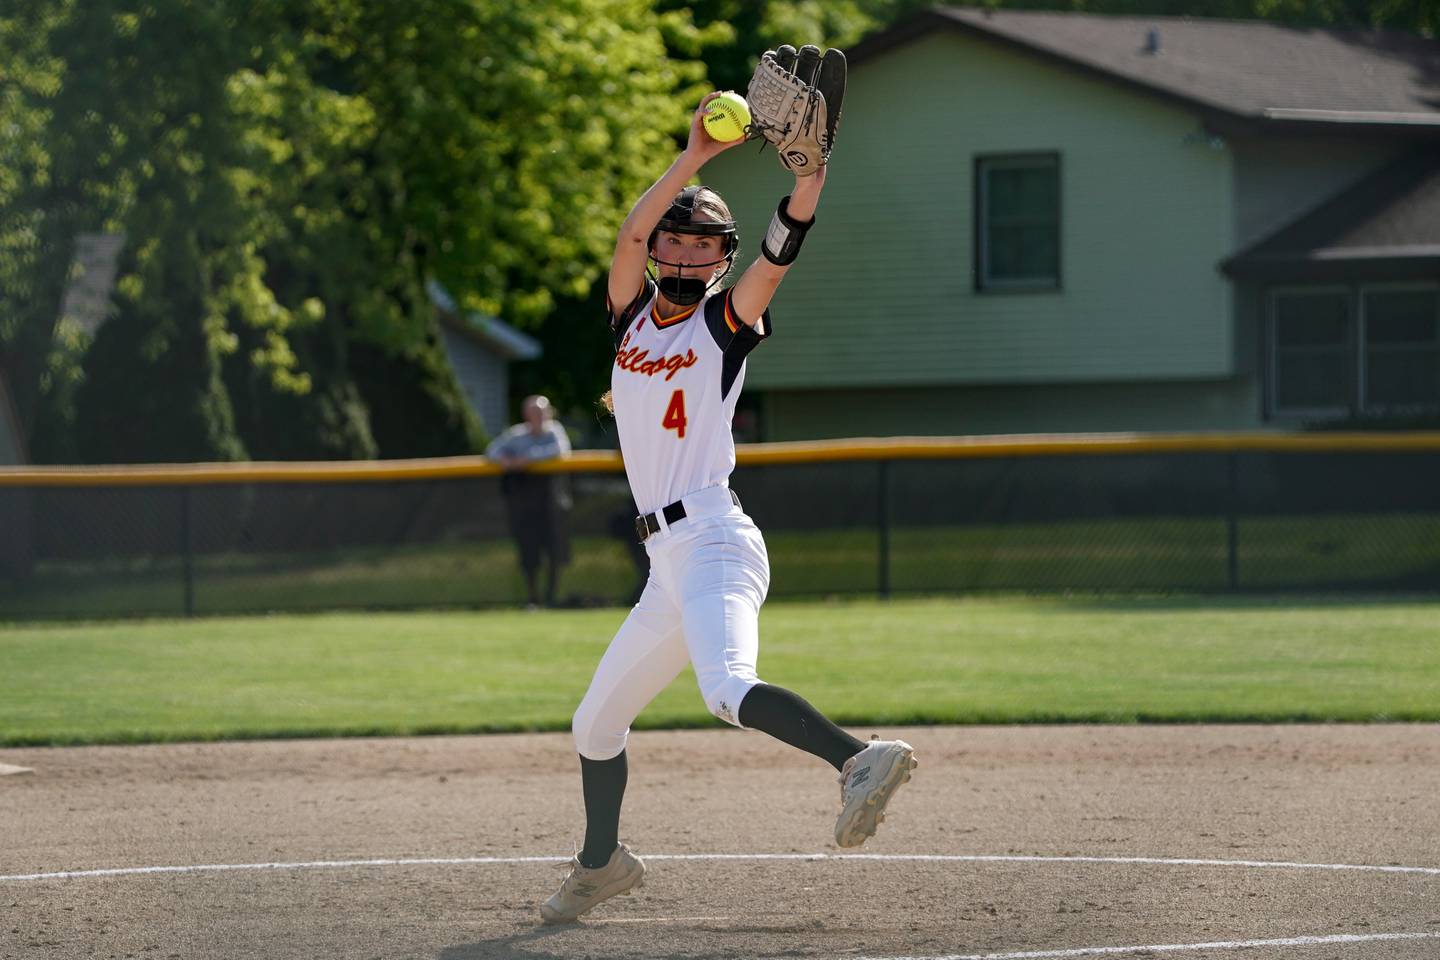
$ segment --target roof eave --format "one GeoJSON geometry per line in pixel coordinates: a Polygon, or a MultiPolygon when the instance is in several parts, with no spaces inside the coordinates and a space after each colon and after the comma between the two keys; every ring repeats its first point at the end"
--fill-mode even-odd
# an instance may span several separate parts
{"type": "Polygon", "coordinates": [[[442,324],[456,334],[506,360],[526,360],[535,359],[542,355],[543,349],[537,340],[498,321],[487,321],[478,315],[471,317],[444,311],[438,311],[442,324]]]}
{"type": "Polygon", "coordinates": [[[1252,120],[1252,130],[1270,134],[1302,135],[1311,134],[1336,134],[1402,138],[1413,141],[1440,138],[1440,113],[1423,120],[1418,115],[1352,112],[1348,111],[1301,111],[1282,108],[1268,108],[1252,120]]]}
{"type": "Polygon", "coordinates": [[[995,43],[1062,68],[1139,92],[1199,113],[1201,121],[1218,132],[1245,135],[1363,133],[1370,135],[1426,139],[1440,136],[1440,113],[1390,113],[1269,107],[1252,110],[1240,110],[1160,85],[1146,82],[1070,56],[1011,35],[990,30],[970,19],[949,15],[941,8],[922,12],[862,41],[846,53],[852,68],[943,27],[995,43]]]}
{"type": "Polygon", "coordinates": [[[1440,246],[1429,245],[1371,248],[1329,248],[1286,254],[1260,254],[1238,255],[1222,262],[1219,267],[1224,274],[1236,280],[1254,279],[1275,281],[1352,278],[1359,279],[1412,279],[1418,276],[1440,276],[1440,246]]]}
{"type": "Polygon", "coordinates": [[[470,341],[508,360],[534,360],[543,354],[543,347],[539,341],[493,317],[473,311],[463,311],[443,285],[433,279],[426,281],[426,290],[432,305],[445,326],[470,341]]]}

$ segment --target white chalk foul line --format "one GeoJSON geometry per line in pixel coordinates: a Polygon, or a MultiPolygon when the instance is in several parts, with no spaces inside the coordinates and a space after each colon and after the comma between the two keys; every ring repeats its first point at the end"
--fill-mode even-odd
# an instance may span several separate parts
{"type": "Polygon", "coordinates": [[[815,853],[811,854],[701,854],[643,855],[644,859],[665,860],[850,860],[1025,863],[1084,863],[1230,867],[1407,873],[1440,876],[1440,867],[1423,867],[1392,865],[1339,864],[1281,861],[1230,860],[1181,858],[1013,855],[835,854],[815,853]]]}
{"type": "MultiPolygon", "coordinates": [[[[1008,863],[1079,863],[1121,865],[1145,865],[1367,872],[1440,876],[1440,867],[1178,858],[1061,856],[783,853],[717,854],[644,854],[646,861],[853,861],[1008,863]]],[[[367,867],[453,865],[508,865],[532,863],[564,863],[568,856],[546,856],[388,859],[130,867],[7,875],[0,875],[0,882],[17,882],[145,875],[270,870],[337,869],[367,867]]]]}
{"type": "Polygon", "coordinates": [[[586,921],[587,925],[626,924],[663,924],[672,923],[721,922],[733,919],[726,916],[686,916],[664,917],[618,918],[595,918],[587,916],[586,921]]]}
{"type": "Polygon", "coordinates": [[[1060,960],[1068,958],[1131,954],[1173,953],[1206,950],[1232,950],[1271,947],[1301,947],[1354,944],[1381,941],[1404,941],[1440,939],[1440,933],[1383,933],[1379,934],[1313,936],[1290,938],[1159,945],[1093,947],[1056,950],[934,956],[908,956],[858,957],[853,960],[1060,960]]]}
{"type": "Polygon", "coordinates": [[[562,856],[534,856],[528,857],[423,858],[419,859],[376,859],[356,860],[162,866],[99,869],[42,873],[23,875],[0,875],[0,881],[32,881],[142,875],[245,871],[316,869],[338,869],[362,867],[451,865],[547,863],[564,862],[567,858],[562,856]]]}

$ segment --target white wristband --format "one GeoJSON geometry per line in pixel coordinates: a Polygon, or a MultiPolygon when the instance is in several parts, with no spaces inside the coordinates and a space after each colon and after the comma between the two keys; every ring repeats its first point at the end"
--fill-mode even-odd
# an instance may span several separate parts
{"type": "Polygon", "coordinates": [[[762,254],[771,262],[780,266],[788,266],[796,259],[806,233],[814,223],[813,217],[808,223],[802,223],[789,216],[788,209],[789,196],[785,196],[778,206],[761,244],[762,254]]]}

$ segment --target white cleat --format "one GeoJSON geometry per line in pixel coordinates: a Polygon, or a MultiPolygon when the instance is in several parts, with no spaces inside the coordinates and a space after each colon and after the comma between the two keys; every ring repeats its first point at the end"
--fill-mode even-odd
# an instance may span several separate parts
{"type": "Polygon", "coordinates": [[[570,863],[570,871],[559,890],[540,907],[541,918],[547,925],[574,922],[581,916],[604,901],[618,895],[627,894],[643,885],[645,867],[642,860],[630,852],[624,844],[619,844],[606,865],[595,869],[583,867],[576,856],[570,863]]]}
{"type": "Polygon", "coordinates": [[[911,772],[918,764],[911,746],[902,740],[882,741],[872,738],[872,742],[844,764],[840,778],[842,808],[835,826],[835,842],[841,847],[857,847],[875,833],[878,824],[884,822],[886,805],[900,786],[911,779],[911,772]]]}

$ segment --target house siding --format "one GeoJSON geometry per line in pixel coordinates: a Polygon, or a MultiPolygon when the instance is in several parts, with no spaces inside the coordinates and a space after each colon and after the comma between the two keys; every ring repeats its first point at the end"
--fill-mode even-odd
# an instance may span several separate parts
{"type": "Polygon", "coordinates": [[[1248,247],[1282,228],[1392,160],[1403,147],[1385,141],[1313,137],[1293,140],[1236,140],[1232,145],[1235,175],[1236,230],[1234,246],[1236,251],[1248,247]]]}
{"type": "Polygon", "coordinates": [[[1258,382],[1251,377],[1216,381],[1022,386],[969,386],[875,390],[858,393],[847,391],[773,391],[765,394],[763,408],[764,440],[773,441],[871,436],[945,436],[1030,433],[1129,432],[1254,429],[1263,426],[1258,382]]]}
{"type": "MultiPolygon", "coordinates": [[[[1230,290],[1215,266],[1233,247],[1233,169],[1228,152],[1207,145],[1192,114],[1149,97],[964,35],[938,34],[898,48],[858,68],[847,96],[836,156],[814,231],[773,304],[777,336],[753,358],[747,380],[751,389],[1086,382],[1229,376],[1234,369],[1230,290]],[[1062,290],[1036,293],[977,293],[973,287],[973,169],[975,156],[1027,152],[1059,153],[1061,172],[1062,290]]],[[[728,198],[740,222],[744,253],[753,254],[776,201],[791,185],[772,157],[741,148],[712,161],[704,177],[728,198]]]]}
{"type": "Polygon", "coordinates": [[[442,336],[454,373],[469,404],[481,421],[488,435],[495,436],[509,426],[507,407],[508,385],[508,369],[506,361],[485,350],[442,324],[442,336]]]}

